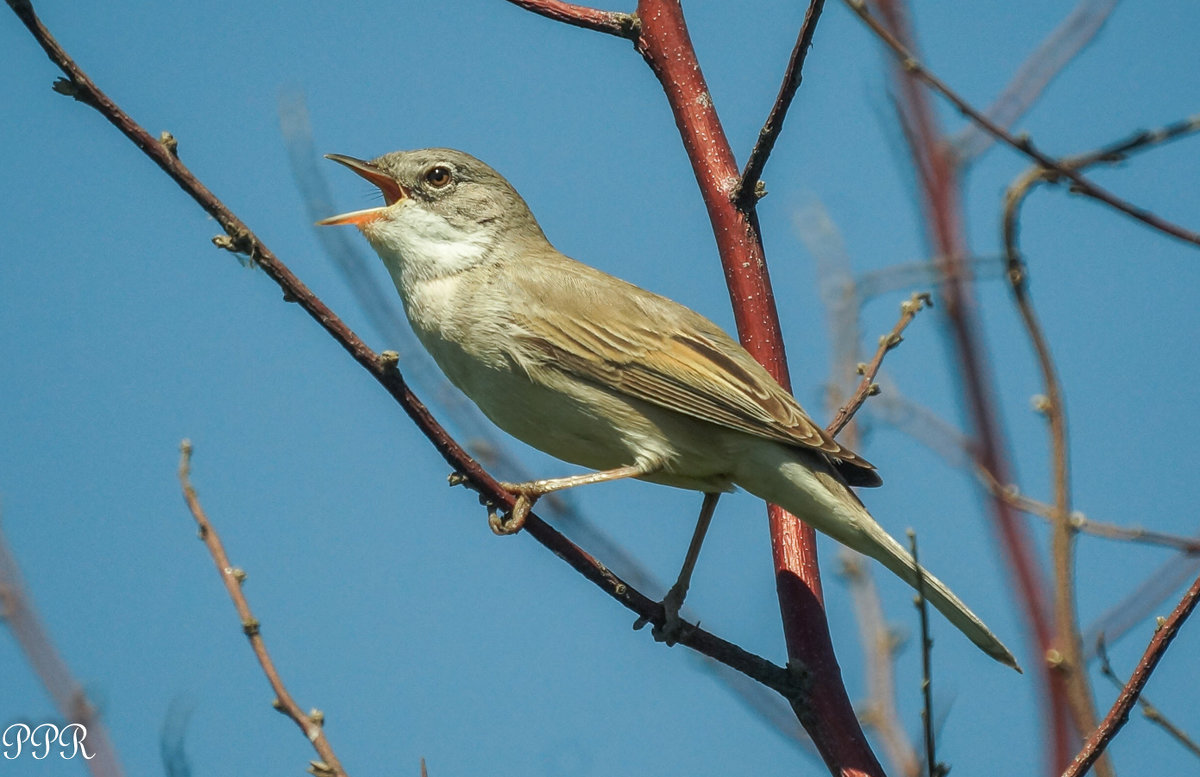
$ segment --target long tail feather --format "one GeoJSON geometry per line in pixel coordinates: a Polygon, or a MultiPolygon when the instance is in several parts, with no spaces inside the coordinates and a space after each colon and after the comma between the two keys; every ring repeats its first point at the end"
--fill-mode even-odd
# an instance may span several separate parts
{"type": "MultiPolygon", "coordinates": [[[[773,450],[757,445],[739,469],[737,483],[751,493],[779,505],[817,529],[850,548],[875,559],[915,589],[918,583],[918,566],[909,552],[877,523],[853,493],[824,460],[779,445],[773,450]]],[[[1013,655],[992,631],[940,580],[922,568],[923,586],[927,600],[970,640],[991,657],[1021,672],[1013,655]]]]}

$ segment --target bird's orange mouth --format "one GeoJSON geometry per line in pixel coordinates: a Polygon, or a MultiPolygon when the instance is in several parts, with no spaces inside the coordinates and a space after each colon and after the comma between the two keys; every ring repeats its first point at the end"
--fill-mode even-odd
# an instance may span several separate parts
{"type": "Polygon", "coordinates": [[[351,224],[360,226],[371,222],[380,217],[386,208],[408,197],[408,192],[395,180],[370,162],[339,154],[326,154],[327,158],[347,167],[380,189],[384,198],[385,206],[346,213],[320,220],[316,224],[320,226],[351,224]]]}

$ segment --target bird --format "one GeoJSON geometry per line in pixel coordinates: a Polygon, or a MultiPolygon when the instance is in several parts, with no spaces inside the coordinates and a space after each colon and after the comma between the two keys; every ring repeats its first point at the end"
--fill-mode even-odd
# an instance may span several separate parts
{"type": "Polygon", "coordinates": [[[319,220],[319,226],[355,225],[389,271],[415,335],[449,379],[498,427],[533,447],[591,473],[501,485],[518,498],[508,518],[491,522],[498,534],[518,531],[534,500],[548,492],[629,477],[704,493],[703,506],[680,577],[663,600],[669,639],[679,632],[678,612],[718,497],[738,487],[779,506],[846,546],[876,560],[926,597],[958,630],[991,657],[1020,671],[1012,653],[944,583],[918,566],[912,555],[878,524],[851,488],[882,483],[873,465],[829,436],[745,349],[713,322],[687,307],[570,258],[554,248],[519,192],[491,166],[464,152],[444,147],[391,152],[369,161],[338,154],[326,155],[379,188],[384,204],[319,220]]]}

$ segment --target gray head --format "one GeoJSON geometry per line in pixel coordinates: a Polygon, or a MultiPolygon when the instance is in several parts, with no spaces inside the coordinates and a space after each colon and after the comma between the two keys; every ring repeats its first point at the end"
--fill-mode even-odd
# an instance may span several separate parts
{"type": "Polygon", "coordinates": [[[356,224],[391,270],[416,277],[440,277],[498,257],[497,246],[520,247],[531,242],[545,244],[544,235],[523,199],[499,173],[469,154],[452,149],[434,148],[389,153],[368,162],[340,155],[327,155],[379,187],[386,201],[383,206],[324,219],[319,225],[356,224]]]}

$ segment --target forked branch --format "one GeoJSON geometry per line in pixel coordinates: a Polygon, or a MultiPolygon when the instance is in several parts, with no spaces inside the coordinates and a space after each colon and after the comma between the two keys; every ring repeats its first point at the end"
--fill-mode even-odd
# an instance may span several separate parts
{"type": "MultiPolygon", "coordinates": [[[[461,474],[495,507],[511,510],[515,499],[451,437],[409,388],[396,367],[396,354],[376,354],[281,261],[232,211],[193,175],[176,154],[176,147],[153,137],[97,87],[62,48],[36,16],[28,0],[6,0],[51,59],[67,77],[67,92],[98,111],[146,154],[223,227],[226,233],[213,241],[223,248],[246,255],[283,290],[284,299],[298,304],[365,369],[387,390],[455,471],[461,474]]],[[[524,527],[530,535],[615,600],[656,626],[663,624],[662,605],[638,591],[534,514],[530,514],[524,527]]],[[[780,693],[795,705],[806,707],[809,697],[797,674],[770,662],[698,627],[686,630],[678,642],[743,673],[780,693]]]]}

